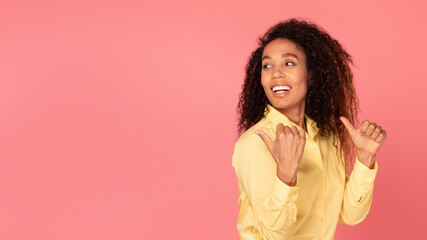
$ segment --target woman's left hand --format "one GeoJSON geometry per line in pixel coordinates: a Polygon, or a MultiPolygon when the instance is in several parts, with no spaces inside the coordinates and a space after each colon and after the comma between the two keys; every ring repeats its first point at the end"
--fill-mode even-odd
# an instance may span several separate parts
{"type": "Polygon", "coordinates": [[[360,162],[372,169],[375,162],[375,157],[377,152],[385,140],[386,138],[386,131],[374,122],[370,122],[365,119],[359,127],[360,128],[354,128],[350,121],[344,117],[339,117],[348,131],[351,138],[353,142],[357,149],[357,156],[360,162]]]}

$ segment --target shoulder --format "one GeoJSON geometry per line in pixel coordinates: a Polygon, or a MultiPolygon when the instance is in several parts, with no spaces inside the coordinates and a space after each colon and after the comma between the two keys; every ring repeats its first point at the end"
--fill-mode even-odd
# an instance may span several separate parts
{"type": "Polygon", "coordinates": [[[265,132],[274,140],[275,134],[275,128],[274,123],[267,119],[263,118],[257,123],[242,134],[236,142],[235,144],[233,156],[233,164],[241,159],[258,159],[260,155],[264,155],[266,153],[270,153],[264,142],[259,135],[254,133],[255,130],[261,130],[265,132]]]}
{"type": "Polygon", "coordinates": [[[271,133],[275,133],[275,126],[273,122],[272,122],[268,119],[264,117],[258,122],[253,126],[244,132],[239,138],[236,143],[236,146],[240,146],[249,147],[253,145],[254,144],[259,144],[260,142],[264,144],[262,140],[258,135],[253,132],[256,130],[261,130],[265,132],[271,137],[273,137],[271,133]]]}

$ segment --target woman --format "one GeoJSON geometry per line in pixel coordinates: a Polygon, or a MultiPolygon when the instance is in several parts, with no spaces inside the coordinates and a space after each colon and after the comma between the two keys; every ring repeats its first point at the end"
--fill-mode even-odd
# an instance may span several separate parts
{"type": "Polygon", "coordinates": [[[338,221],[350,225],[360,223],[367,215],[371,204],[374,181],[378,168],[375,156],[386,137],[386,131],[373,122],[365,120],[358,128],[353,127],[357,120],[358,101],[353,84],[353,74],[347,63],[352,63],[351,58],[338,42],[313,24],[293,19],[272,26],[259,41],[259,46],[252,54],[246,67],[246,75],[238,107],[240,115],[239,132],[245,131],[236,142],[232,163],[235,169],[238,181],[240,194],[238,204],[240,209],[237,226],[241,239],[333,239],[338,221]],[[350,176],[348,172],[352,165],[353,169],[350,176]],[[355,146],[357,155],[353,150],[355,146]]]}

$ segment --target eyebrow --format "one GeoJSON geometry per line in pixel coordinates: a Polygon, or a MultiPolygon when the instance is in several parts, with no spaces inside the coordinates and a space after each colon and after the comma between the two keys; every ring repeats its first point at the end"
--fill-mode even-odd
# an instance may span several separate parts
{"type": "MultiPolygon", "coordinates": [[[[297,56],[295,54],[291,53],[284,53],[286,54],[282,54],[281,57],[290,57],[288,56],[294,57],[299,60],[297,56]]],[[[262,57],[262,60],[267,59],[271,59],[271,57],[267,55],[266,55],[262,57]]]]}

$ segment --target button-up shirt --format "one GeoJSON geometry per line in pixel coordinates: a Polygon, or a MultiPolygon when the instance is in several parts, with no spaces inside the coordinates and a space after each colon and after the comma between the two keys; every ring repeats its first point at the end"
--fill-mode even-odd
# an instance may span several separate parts
{"type": "Polygon", "coordinates": [[[272,140],[275,140],[276,125],[281,123],[287,126],[301,128],[272,106],[268,104],[266,108],[268,111],[262,119],[240,136],[235,145],[232,161],[237,177],[240,195],[238,200],[239,212],[237,223],[237,227],[241,240],[258,239],[333,239],[338,221],[348,225],[353,225],[362,221],[368,213],[371,205],[374,183],[378,167],[376,160],[373,169],[370,169],[356,158],[351,175],[346,174],[345,160],[338,154],[336,148],[333,144],[333,136],[327,138],[320,135],[314,121],[305,114],[305,119],[307,126],[305,149],[297,170],[297,181],[296,186],[291,187],[280,180],[276,175],[277,164],[261,137],[253,132],[258,129],[262,130],[268,134],[272,140]]]}

